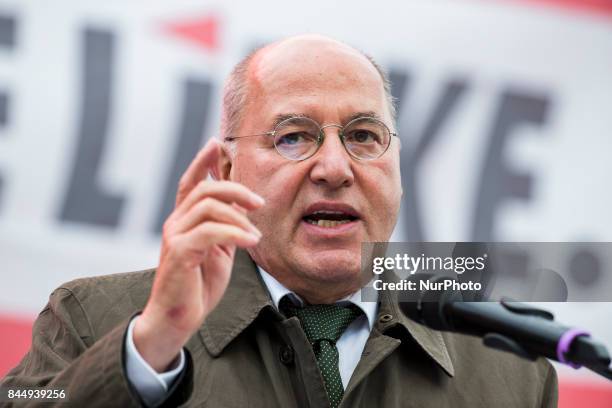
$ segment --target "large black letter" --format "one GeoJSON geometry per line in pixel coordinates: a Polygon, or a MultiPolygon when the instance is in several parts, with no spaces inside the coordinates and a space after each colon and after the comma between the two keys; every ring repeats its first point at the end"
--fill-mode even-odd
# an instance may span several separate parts
{"type": "Polygon", "coordinates": [[[109,31],[86,29],[84,33],[83,54],[83,74],[81,78],[81,112],[78,130],[78,142],[69,184],[60,215],[60,220],[112,227],[117,227],[125,198],[103,191],[97,182],[96,176],[102,160],[111,108],[111,93],[114,37],[109,31]]]}
{"type": "MultiPolygon", "coordinates": [[[[425,240],[421,217],[418,189],[419,166],[427,151],[431,146],[463,96],[467,86],[466,81],[462,79],[455,79],[448,82],[445,86],[442,93],[437,102],[434,109],[413,145],[406,147],[406,142],[413,139],[410,135],[402,137],[404,145],[401,150],[401,167],[403,188],[405,195],[403,206],[405,240],[413,242],[420,242],[425,240]]],[[[408,131],[409,127],[403,125],[400,134],[408,131]]]]}
{"type": "MultiPolygon", "coordinates": [[[[13,49],[15,46],[15,30],[16,22],[13,16],[0,15],[0,47],[8,49],[13,49]]],[[[3,91],[0,94],[0,128],[5,127],[8,121],[8,115],[10,99],[7,93],[3,91]]],[[[0,205],[2,202],[3,180],[0,174],[0,205]]],[[[0,132],[0,136],[2,136],[4,132],[0,132]]]]}
{"type": "Polygon", "coordinates": [[[522,94],[510,90],[503,93],[489,137],[489,147],[481,174],[480,188],[474,215],[474,225],[472,235],[472,241],[490,241],[495,239],[493,234],[495,211],[502,201],[513,198],[525,200],[531,197],[531,179],[530,175],[514,172],[508,167],[503,155],[506,144],[514,129],[528,123],[534,125],[542,125],[545,121],[549,106],[549,101],[546,97],[522,94]]]}
{"type": "Polygon", "coordinates": [[[178,142],[175,149],[173,165],[164,188],[160,208],[154,226],[154,233],[160,233],[165,220],[171,212],[174,206],[178,183],[180,178],[190,163],[194,158],[201,145],[203,133],[207,122],[212,85],[208,82],[200,82],[192,79],[185,82],[184,89],[183,115],[181,121],[178,142]]]}

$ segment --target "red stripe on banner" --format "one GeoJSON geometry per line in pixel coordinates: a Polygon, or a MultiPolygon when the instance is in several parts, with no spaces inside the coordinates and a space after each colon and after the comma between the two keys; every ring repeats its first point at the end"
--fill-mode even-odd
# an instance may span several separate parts
{"type": "Polygon", "coordinates": [[[608,408],[612,407],[612,385],[607,384],[603,381],[599,381],[591,383],[584,380],[576,380],[572,381],[561,378],[559,386],[559,408],[575,408],[579,407],[598,408],[608,408]]]}
{"type": "MultiPolygon", "coordinates": [[[[30,347],[31,339],[32,320],[25,318],[19,318],[8,316],[0,316],[0,333],[2,340],[3,347],[0,347],[0,379],[12,368],[18,364],[21,359],[30,347]]],[[[559,401],[559,408],[573,408],[578,407],[601,408],[608,408],[612,407],[612,386],[598,381],[593,383],[582,380],[579,381],[561,378],[560,380],[559,401]]]]}
{"type": "Polygon", "coordinates": [[[573,11],[585,12],[591,14],[599,15],[607,17],[612,17],[612,0],[511,0],[515,2],[530,3],[565,9],[573,11]]]}
{"type": "Polygon", "coordinates": [[[0,379],[12,368],[17,365],[28,350],[31,344],[31,335],[33,319],[12,317],[13,316],[0,316],[0,335],[2,346],[0,349],[0,379]]]}

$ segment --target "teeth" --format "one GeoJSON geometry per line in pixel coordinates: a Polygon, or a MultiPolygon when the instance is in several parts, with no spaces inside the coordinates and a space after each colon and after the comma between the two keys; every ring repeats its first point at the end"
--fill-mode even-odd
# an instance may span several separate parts
{"type": "Polygon", "coordinates": [[[322,210],[320,211],[316,211],[312,214],[343,214],[342,212],[338,211],[332,211],[322,210]]]}
{"type": "Polygon", "coordinates": [[[343,220],[339,221],[331,220],[320,220],[316,221],[312,220],[307,220],[308,223],[322,227],[330,228],[338,225],[345,224],[351,222],[350,220],[343,220]]]}

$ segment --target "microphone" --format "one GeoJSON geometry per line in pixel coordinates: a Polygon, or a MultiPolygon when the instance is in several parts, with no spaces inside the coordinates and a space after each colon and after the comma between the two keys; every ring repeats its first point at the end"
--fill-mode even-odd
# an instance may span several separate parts
{"type": "MultiPolygon", "coordinates": [[[[419,323],[436,330],[454,332],[483,338],[483,342],[486,346],[512,353],[532,361],[541,356],[578,368],[584,366],[612,381],[611,358],[605,346],[593,340],[587,331],[566,326],[556,322],[552,313],[524,303],[503,300],[499,302],[463,302],[460,290],[437,290],[425,289],[420,291],[414,301],[399,303],[401,310],[406,316],[419,323]]],[[[416,273],[411,279],[440,283],[440,285],[417,285],[417,287],[445,287],[444,282],[456,280],[447,276],[436,276],[432,274],[416,273]]],[[[454,287],[447,283],[446,287],[454,287]]]]}

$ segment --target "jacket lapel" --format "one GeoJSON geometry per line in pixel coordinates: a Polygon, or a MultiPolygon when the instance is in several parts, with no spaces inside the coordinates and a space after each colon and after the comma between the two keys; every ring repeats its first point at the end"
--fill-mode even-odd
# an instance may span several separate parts
{"type": "Polygon", "coordinates": [[[367,342],[358,365],[353,374],[347,387],[346,394],[351,393],[365,377],[397,348],[409,337],[414,340],[423,351],[449,376],[454,376],[454,368],[441,333],[425,327],[407,318],[399,309],[396,296],[388,292],[379,292],[379,311],[378,318],[367,342]],[[391,334],[392,329],[398,327],[404,329],[399,331],[402,335],[391,334]]]}
{"type": "Polygon", "coordinates": [[[423,350],[431,358],[450,376],[454,376],[454,368],[443,337],[441,332],[428,328],[408,318],[400,311],[397,298],[393,293],[385,292],[380,292],[381,302],[377,327],[382,333],[388,332],[392,328],[399,325],[423,350]]]}
{"type": "Polygon", "coordinates": [[[253,262],[246,251],[237,249],[229,285],[219,304],[206,319],[199,331],[201,339],[212,356],[217,357],[231,341],[235,338],[255,320],[263,309],[268,306],[273,309],[272,303],[253,262]]]}

